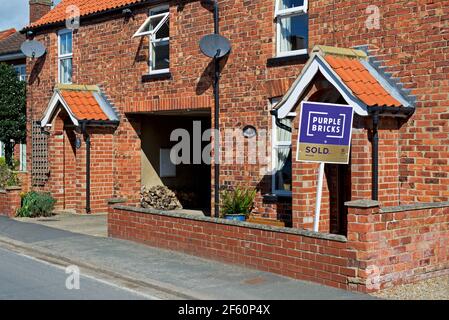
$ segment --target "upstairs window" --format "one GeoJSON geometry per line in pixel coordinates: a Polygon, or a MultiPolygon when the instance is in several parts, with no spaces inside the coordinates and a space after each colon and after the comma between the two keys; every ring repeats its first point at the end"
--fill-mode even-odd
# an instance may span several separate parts
{"type": "Polygon", "coordinates": [[[58,75],[59,73],[58,79],[59,83],[66,84],[72,84],[72,62],[73,58],[72,37],[72,30],[64,30],[59,32],[58,37],[58,75]]]}
{"type": "Polygon", "coordinates": [[[15,71],[20,81],[26,81],[26,65],[18,65],[14,66],[15,71]]]}
{"type": "Polygon", "coordinates": [[[164,73],[169,72],[169,5],[163,5],[150,9],[149,17],[141,26],[134,35],[133,37],[149,36],[149,62],[150,74],[164,73]]]}
{"type": "Polygon", "coordinates": [[[276,0],[276,6],[275,10],[277,29],[277,57],[285,56],[305,54],[307,53],[308,43],[308,17],[307,13],[308,5],[308,0],[276,0]]]}

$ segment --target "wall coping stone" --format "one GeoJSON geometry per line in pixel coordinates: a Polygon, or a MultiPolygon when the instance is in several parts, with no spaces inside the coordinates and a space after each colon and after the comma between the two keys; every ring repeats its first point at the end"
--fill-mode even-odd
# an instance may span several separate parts
{"type": "Polygon", "coordinates": [[[386,207],[381,208],[381,213],[389,213],[406,211],[419,210],[437,208],[442,208],[449,207],[449,202],[432,202],[430,203],[417,203],[405,205],[386,207]]]}
{"type": "Polygon", "coordinates": [[[4,188],[7,190],[5,191],[15,191],[23,189],[19,186],[11,186],[9,187],[4,188]]]}
{"type": "Polygon", "coordinates": [[[111,199],[107,199],[107,203],[112,205],[115,204],[126,203],[127,201],[127,199],[125,198],[109,198],[111,199]]]}
{"type": "Polygon", "coordinates": [[[306,230],[272,226],[268,225],[262,225],[246,222],[228,220],[195,215],[173,211],[165,211],[147,208],[141,208],[129,206],[117,205],[112,207],[113,209],[138,213],[166,216],[190,220],[200,221],[218,224],[235,226],[267,231],[303,236],[307,237],[340,242],[347,242],[347,237],[340,235],[323,233],[306,230]]]}
{"type": "Polygon", "coordinates": [[[379,207],[380,205],[379,201],[372,200],[368,200],[364,199],[366,200],[357,200],[345,202],[345,206],[355,208],[368,208],[379,207]]]}

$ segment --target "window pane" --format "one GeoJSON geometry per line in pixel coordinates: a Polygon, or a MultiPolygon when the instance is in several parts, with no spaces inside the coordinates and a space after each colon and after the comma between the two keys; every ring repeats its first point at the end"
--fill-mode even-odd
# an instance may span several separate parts
{"type": "Polygon", "coordinates": [[[276,152],[275,157],[276,157],[275,164],[275,190],[291,191],[292,175],[292,152],[291,147],[279,147],[274,150],[276,152]]]}
{"type": "Polygon", "coordinates": [[[152,43],[152,56],[151,63],[152,61],[151,69],[153,70],[168,69],[169,67],[169,45],[168,41],[161,41],[163,42],[158,42],[152,43]]]}
{"type": "Polygon", "coordinates": [[[278,9],[281,10],[289,9],[291,8],[300,7],[304,5],[304,0],[278,0],[279,4],[279,5],[278,9]]]}
{"type": "Polygon", "coordinates": [[[64,60],[60,60],[60,82],[63,83],[71,83],[72,81],[72,59],[62,59],[64,60]]]}
{"type": "Polygon", "coordinates": [[[157,32],[155,35],[155,38],[158,39],[168,38],[169,36],[169,20],[167,20],[161,27],[157,32]]]}
{"type": "Polygon", "coordinates": [[[20,144],[20,171],[26,171],[26,144],[20,144]]]}
{"type": "MultiPolygon", "coordinates": [[[[291,141],[292,133],[289,131],[279,127],[279,126],[276,125],[276,141],[279,142],[287,142],[291,143],[291,141]]],[[[280,120],[281,123],[291,128],[292,126],[292,119],[290,118],[285,118],[280,120]]]]}
{"type": "Polygon", "coordinates": [[[19,80],[24,81],[26,80],[26,67],[24,66],[14,66],[15,71],[19,79],[19,80]]]}
{"type": "Polygon", "coordinates": [[[61,55],[66,54],[71,54],[72,52],[72,33],[70,32],[66,33],[64,33],[60,35],[60,53],[61,55]]]}
{"type": "Polygon", "coordinates": [[[280,22],[279,29],[280,27],[280,51],[285,52],[303,49],[306,49],[308,45],[308,18],[307,14],[299,14],[301,15],[283,17],[279,18],[280,22]]]}

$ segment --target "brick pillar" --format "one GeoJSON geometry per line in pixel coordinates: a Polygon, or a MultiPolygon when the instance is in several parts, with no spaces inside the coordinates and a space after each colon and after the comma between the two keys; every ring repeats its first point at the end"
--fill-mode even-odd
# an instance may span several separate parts
{"type": "Polygon", "coordinates": [[[49,140],[49,148],[48,152],[49,156],[49,161],[50,175],[49,180],[47,184],[53,197],[57,200],[55,207],[57,209],[64,209],[64,128],[64,122],[60,117],[56,117],[54,123],[54,127],[51,133],[49,140]]]}
{"type": "Polygon", "coordinates": [[[352,136],[351,155],[351,179],[352,185],[351,198],[352,200],[367,199],[371,199],[372,183],[372,150],[370,141],[368,139],[368,130],[364,128],[354,128],[352,136]]]}
{"type": "Polygon", "coordinates": [[[127,198],[130,204],[138,204],[140,199],[141,179],[141,141],[140,137],[141,131],[141,122],[140,118],[133,118],[129,119],[124,116],[119,127],[114,133],[114,197],[127,198]]]}
{"type": "Polygon", "coordinates": [[[21,197],[20,195],[21,191],[21,187],[6,187],[5,190],[0,190],[0,215],[5,215],[9,217],[15,217],[17,210],[21,205],[21,197]]]}
{"type": "Polygon", "coordinates": [[[348,232],[347,236],[348,242],[348,248],[353,249],[356,253],[356,262],[357,272],[356,277],[350,279],[350,286],[352,290],[363,292],[373,292],[380,289],[382,268],[379,263],[379,242],[376,236],[376,224],[381,223],[381,215],[378,201],[368,200],[357,200],[344,203],[348,208],[348,232]]]}

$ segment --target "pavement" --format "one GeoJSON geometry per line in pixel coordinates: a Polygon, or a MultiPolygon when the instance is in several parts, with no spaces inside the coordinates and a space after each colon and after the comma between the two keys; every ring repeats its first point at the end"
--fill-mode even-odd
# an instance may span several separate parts
{"type": "MultiPolygon", "coordinates": [[[[63,269],[8,250],[0,249],[0,300],[22,300],[26,299],[39,300],[97,300],[101,299],[114,300],[139,300],[149,298],[104,282],[91,277],[81,276],[79,280],[79,287],[66,287],[67,277],[72,274],[66,274],[63,269]]],[[[76,283],[70,278],[68,282],[70,286],[76,283]]]]}
{"type": "Polygon", "coordinates": [[[83,234],[100,237],[107,237],[107,213],[103,214],[95,214],[83,215],[66,212],[61,212],[51,217],[31,218],[26,218],[16,217],[15,220],[28,223],[33,223],[73,232],[83,234]]]}
{"type": "MultiPolygon", "coordinates": [[[[12,251],[27,255],[62,267],[72,264],[79,266],[82,274],[94,276],[128,289],[160,299],[252,300],[348,300],[373,299],[369,296],[325,286],[309,282],[296,280],[274,274],[208,260],[173,251],[155,248],[123,240],[80,234],[53,228],[39,224],[23,222],[0,216],[0,246],[12,251]]],[[[0,258],[0,265],[4,262],[0,258]]]]}

